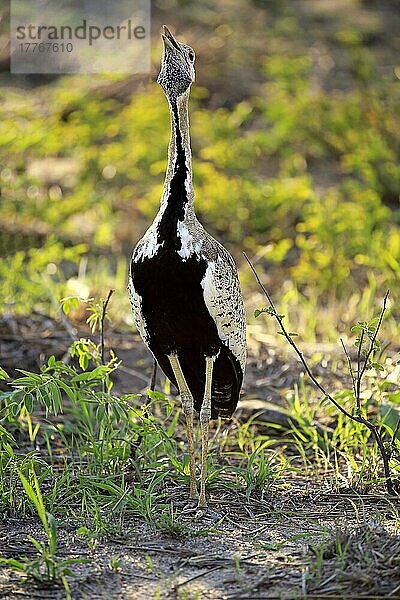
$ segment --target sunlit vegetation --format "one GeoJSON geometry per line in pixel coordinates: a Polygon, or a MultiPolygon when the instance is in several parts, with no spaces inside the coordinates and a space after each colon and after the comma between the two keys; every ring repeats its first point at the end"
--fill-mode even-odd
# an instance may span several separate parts
{"type": "MultiPolygon", "coordinates": [[[[240,249],[250,252],[264,268],[269,285],[292,311],[295,324],[305,322],[305,336],[333,335],[342,322],[354,319],[360,301],[368,311],[389,286],[395,299],[399,293],[400,263],[398,132],[398,79],[395,70],[383,73],[361,30],[338,20],[325,41],[299,44],[302,30],[301,15],[288,8],[276,11],[265,34],[269,44],[253,51],[252,60],[256,58],[257,84],[247,87],[240,81],[235,93],[241,99],[223,106],[215,105],[216,80],[211,91],[199,84],[192,91],[192,132],[197,210],[209,229],[231,247],[240,262],[240,249]],[[325,330],[311,319],[316,305],[339,306],[350,315],[331,312],[325,330]],[[338,54],[345,74],[329,80],[338,54]]],[[[2,310],[24,312],[36,305],[53,311],[54,299],[70,293],[101,292],[107,285],[121,290],[120,302],[127,304],[124,293],[126,261],[132,246],[156,212],[162,187],[169,131],[167,106],[156,83],[149,83],[124,100],[96,91],[99,85],[116,83],[113,79],[69,77],[35,88],[27,94],[17,88],[2,88],[0,148],[2,195],[0,218],[6,225],[0,235],[2,253],[0,303],[2,310]]],[[[229,29],[217,28],[212,39],[228,44],[229,29]]],[[[247,271],[242,277],[250,292],[252,282],[247,271]]]]}
{"type": "MultiPolygon", "coordinates": [[[[17,351],[14,358],[0,357],[0,514],[6,515],[0,563],[6,594],[37,592],[50,584],[57,597],[114,596],[126,579],[136,594],[185,598],[253,596],[266,590],[277,596],[394,594],[398,591],[399,501],[388,495],[382,457],[386,457],[393,492],[398,492],[400,474],[398,333],[400,280],[400,245],[399,86],[397,6],[392,0],[352,0],[345,3],[301,0],[153,1],[154,72],[140,79],[118,76],[18,77],[0,73],[0,319],[11,349],[18,345],[23,319],[53,317],[46,335],[57,334],[55,324],[67,332],[60,347],[41,346],[33,362],[17,351]],[[238,262],[248,315],[249,361],[245,385],[253,389],[229,423],[215,423],[210,436],[207,489],[216,518],[197,521],[186,505],[189,468],[182,413],[164,377],[159,377],[156,392],[121,385],[124,363],[97,339],[105,321],[104,300],[109,289],[116,289],[109,306],[109,331],[133,329],[126,287],[127,264],[134,244],[154,217],[162,190],[169,136],[168,107],[155,79],[160,53],[156,33],[162,21],[196,48],[197,80],[191,95],[191,127],[197,212],[205,227],[227,246],[238,262]],[[290,332],[327,395],[323,396],[310,385],[310,377],[298,368],[275,321],[241,252],[249,256],[290,332]],[[338,343],[341,335],[349,356],[328,355],[320,341],[338,343]],[[373,333],[387,288],[391,291],[377,346],[373,333]],[[13,531],[22,518],[29,537],[13,531]],[[369,340],[375,348],[369,358],[361,352],[369,340]],[[382,440],[383,455],[374,438],[374,427],[382,440]],[[270,363],[278,344],[281,362],[270,363]],[[264,400],[277,400],[271,413],[264,400]],[[356,379],[368,359],[360,386],[356,379]],[[160,542],[154,552],[148,540],[160,542]]],[[[140,366],[141,381],[144,387],[148,372],[140,366]]]]}
{"type": "MultiPolygon", "coordinates": [[[[350,494],[355,498],[384,493],[381,458],[371,432],[362,424],[341,413],[307,386],[304,376],[284,397],[285,423],[269,422],[261,410],[244,419],[234,417],[228,424],[217,422],[211,432],[207,485],[213,503],[221,512],[214,521],[199,524],[183,505],[189,481],[189,463],[180,408],[169,396],[161,391],[120,395],[114,392],[113,379],[121,363],[111,350],[103,355],[102,335],[99,344],[83,338],[73,341],[63,361],[50,356],[38,372],[20,369],[18,377],[11,381],[6,372],[0,368],[0,380],[8,380],[7,391],[0,393],[0,512],[9,515],[33,519],[41,525],[28,539],[32,548],[28,556],[0,557],[0,566],[11,568],[22,576],[22,580],[63,586],[66,599],[71,597],[70,585],[77,586],[78,568],[86,563],[89,574],[94,570],[93,551],[108,539],[130,540],[143,525],[167,539],[191,539],[224,535],[232,515],[227,513],[230,505],[249,512],[258,528],[266,514],[291,518],[294,508],[271,509],[271,501],[298,495],[297,482],[305,477],[317,488],[335,494],[350,494]],[[66,523],[74,541],[68,557],[60,551],[59,530],[64,531],[66,523]],[[78,543],[86,549],[77,556],[74,547],[78,543]]],[[[333,400],[356,417],[367,416],[379,430],[388,451],[388,466],[393,485],[398,489],[400,470],[400,443],[396,436],[398,429],[398,413],[392,408],[398,401],[398,389],[381,364],[370,361],[370,354],[361,353],[369,362],[367,383],[361,387],[362,404],[358,402],[356,389],[342,388],[333,393],[333,400]]],[[[311,587],[321,584],[321,570],[328,568],[326,549],[336,532],[322,520],[312,519],[276,545],[257,537],[253,540],[254,549],[274,551],[291,540],[310,537],[309,573],[304,581],[311,587]],[[313,552],[319,557],[319,562],[312,559],[313,552]]],[[[92,301],[83,307],[94,333],[103,328],[106,305],[92,301]]],[[[381,348],[375,336],[376,320],[357,325],[354,329],[356,347],[366,337],[377,351],[381,348]]],[[[61,302],[66,315],[80,303],[74,296],[61,302]]],[[[113,559],[108,568],[118,571],[120,563],[113,559]]],[[[338,545],[333,557],[342,555],[338,545]]],[[[394,511],[393,497],[389,508],[394,511]]]]}
{"type": "Polygon", "coordinates": [[[114,596],[124,580],[142,597],[252,597],[263,589],[277,596],[395,594],[399,590],[398,557],[400,452],[399,429],[400,207],[398,30],[392,0],[354,0],[344,3],[274,0],[154,1],[153,35],[162,21],[197,49],[197,80],[191,95],[191,127],[197,214],[208,230],[228,247],[239,265],[248,316],[249,358],[245,382],[245,398],[231,421],[213,423],[206,481],[212,517],[198,519],[186,504],[189,470],[183,415],[166,379],[159,374],[156,391],[146,390],[148,370],[137,350],[126,287],[128,261],[134,244],[154,217],[162,190],[169,136],[169,112],[162,92],[154,81],[161,49],[155,36],[153,45],[154,73],[141,79],[120,76],[14,77],[0,73],[0,324],[9,348],[16,349],[24,331],[36,357],[22,352],[0,358],[0,512],[4,518],[6,549],[1,551],[0,562],[9,594],[51,585],[56,597],[114,596]],[[123,345],[111,347],[111,331],[133,345],[137,366],[121,361],[123,345]],[[242,254],[245,250],[277,308],[266,303],[242,254]],[[293,338],[321,386],[312,387],[310,374],[288,345],[293,338]],[[59,345],[34,345],[43,322],[43,337],[59,335],[59,345]],[[377,316],[388,288],[387,307],[377,341],[377,316]],[[22,518],[30,537],[13,533],[22,518]],[[104,298],[115,289],[106,312],[104,298]],[[290,342],[282,334],[281,314],[290,342]]]}

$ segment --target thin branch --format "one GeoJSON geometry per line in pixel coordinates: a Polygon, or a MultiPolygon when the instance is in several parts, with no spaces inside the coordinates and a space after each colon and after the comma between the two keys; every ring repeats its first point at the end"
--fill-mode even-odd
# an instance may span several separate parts
{"type": "Polygon", "coordinates": [[[400,417],[399,415],[397,422],[395,429],[394,429],[392,437],[390,447],[391,445],[391,452],[392,454],[395,449],[396,445],[396,439],[400,429],[400,417]]]}
{"type": "Polygon", "coordinates": [[[51,290],[51,286],[48,284],[47,288],[51,301],[56,310],[56,312],[59,317],[61,322],[72,341],[76,341],[77,337],[77,333],[75,328],[71,324],[67,317],[65,315],[59,303],[56,299],[54,295],[51,290]]]}
{"type": "Polygon", "coordinates": [[[361,385],[362,379],[368,366],[371,356],[375,348],[375,342],[382,323],[383,319],[386,309],[387,301],[389,294],[389,290],[387,290],[383,300],[383,304],[376,328],[373,335],[371,339],[369,348],[365,356],[365,360],[361,369],[361,356],[362,348],[364,337],[364,330],[362,330],[359,343],[357,361],[358,364],[357,369],[357,384],[356,397],[357,411],[359,412],[361,409],[361,385]]]}
{"type": "Polygon", "coordinates": [[[352,382],[353,389],[355,397],[356,399],[357,395],[356,386],[356,381],[354,373],[352,366],[351,359],[348,352],[346,347],[342,338],[340,338],[341,343],[346,357],[348,362],[349,370],[352,382]]]}
{"type": "MultiPolygon", "coordinates": [[[[325,398],[329,399],[336,407],[339,411],[353,421],[363,424],[367,427],[373,436],[378,446],[382,460],[384,469],[387,490],[389,494],[395,495],[395,491],[391,477],[389,464],[390,456],[386,450],[384,443],[379,431],[378,427],[362,416],[359,412],[359,404],[358,400],[360,397],[361,382],[365,371],[367,362],[372,352],[370,347],[362,371],[358,367],[357,380],[357,415],[351,414],[338,403],[326,390],[314,376],[305,359],[302,353],[292,338],[286,330],[282,318],[278,313],[272,300],[267,290],[261,281],[253,265],[245,252],[243,252],[244,256],[250,267],[255,277],[257,282],[263,291],[269,303],[272,310],[271,315],[276,319],[279,324],[281,332],[296,353],[314,385],[324,394],[325,398]]],[[[384,298],[383,306],[374,335],[371,340],[372,348],[375,344],[375,341],[381,325],[386,308],[389,291],[387,291],[384,298]]],[[[360,337],[359,360],[360,362],[360,350],[362,339],[362,335],[360,337]]]]}
{"type": "Polygon", "coordinates": [[[387,301],[389,294],[389,290],[387,290],[383,300],[383,304],[377,325],[373,334],[368,352],[367,352],[361,373],[358,375],[358,379],[361,380],[369,363],[370,357],[375,348],[375,342],[379,331],[382,324],[383,319],[386,309],[387,301]]]}
{"type": "Polygon", "coordinates": [[[261,281],[253,265],[245,252],[243,252],[244,256],[253,272],[254,275],[257,281],[267,298],[273,312],[273,315],[280,325],[281,332],[298,356],[305,370],[314,384],[322,393],[327,398],[347,417],[358,422],[363,422],[362,418],[352,415],[341,406],[326,390],[318,381],[313,374],[306,361],[302,353],[286,330],[281,316],[277,312],[274,304],[267,290],[261,281]]]}
{"type": "Polygon", "coordinates": [[[360,376],[361,370],[361,355],[364,338],[364,330],[362,330],[359,341],[357,356],[357,381],[355,397],[356,399],[357,410],[359,411],[361,407],[361,380],[360,376]]]}
{"type": "Polygon", "coordinates": [[[104,328],[108,305],[112,295],[115,291],[114,289],[110,289],[107,298],[102,304],[102,310],[100,330],[101,344],[101,361],[103,365],[104,363],[105,346],[104,337],[104,328]]]}

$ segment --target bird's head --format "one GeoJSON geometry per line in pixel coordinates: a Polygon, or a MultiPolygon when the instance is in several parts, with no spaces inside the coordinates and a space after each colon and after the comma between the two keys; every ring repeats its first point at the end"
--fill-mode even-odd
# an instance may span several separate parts
{"type": "Polygon", "coordinates": [[[194,68],[195,54],[192,48],[187,45],[177,41],[166,26],[164,26],[162,37],[164,45],[160,71],[157,81],[162,87],[168,99],[176,102],[179,97],[189,91],[191,85],[195,79],[195,72],[194,68]]]}

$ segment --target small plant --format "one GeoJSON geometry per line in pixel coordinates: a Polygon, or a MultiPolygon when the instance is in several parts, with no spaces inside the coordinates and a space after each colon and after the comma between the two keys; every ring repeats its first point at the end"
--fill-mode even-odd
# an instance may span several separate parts
{"type": "Polygon", "coordinates": [[[41,582],[62,582],[65,589],[67,600],[71,598],[70,589],[66,577],[72,575],[71,565],[84,562],[82,559],[62,559],[57,556],[57,527],[55,518],[50,513],[46,512],[38,481],[34,469],[29,472],[31,482],[19,471],[18,474],[24,490],[28,498],[32,503],[43,525],[47,540],[46,542],[41,542],[28,535],[28,540],[33,544],[37,551],[38,557],[32,560],[27,558],[19,560],[15,559],[0,558],[0,564],[6,565],[30,578],[34,579],[41,582]]]}
{"type": "Polygon", "coordinates": [[[261,495],[268,490],[275,478],[275,474],[271,464],[272,458],[267,459],[263,449],[259,452],[256,451],[250,454],[246,466],[237,468],[238,473],[244,481],[246,487],[245,491],[247,500],[249,500],[253,494],[261,495]]]}
{"type": "Polygon", "coordinates": [[[310,545],[310,549],[313,555],[309,565],[309,573],[307,579],[307,591],[313,595],[317,593],[329,595],[327,585],[334,577],[335,585],[335,591],[338,597],[357,597],[362,590],[368,596],[376,595],[386,597],[396,596],[397,586],[393,581],[393,557],[398,557],[399,547],[399,541],[398,536],[388,531],[374,520],[362,526],[350,529],[342,527],[326,532],[324,541],[317,545],[310,545]]]}
{"type": "Polygon", "coordinates": [[[243,581],[243,575],[239,557],[236,555],[234,555],[234,564],[237,578],[240,583],[244,582],[243,581]]]}
{"type": "Polygon", "coordinates": [[[112,557],[111,557],[109,565],[110,569],[115,572],[119,572],[121,569],[121,558],[118,556],[114,556],[112,557]]]}
{"type": "Polygon", "coordinates": [[[300,350],[292,338],[297,334],[289,333],[283,323],[284,315],[279,314],[267,290],[261,281],[255,269],[245,252],[245,257],[268,301],[269,306],[255,312],[255,316],[265,313],[276,319],[280,328],[279,334],[284,336],[299,358],[312,382],[335,407],[347,418],[366,427],[370,432],[378,447],[383,465],[386,487],[389,494],[397,495],[399,488],[399,482],[397,477],[393,480],[390,464],[391,459],[397,456],[397,449],[400,445],[397,435],[400,428],[400,416],[392,432],[389,444],[385,443],[380,427],[367,418],[361,402],[361,388],[364,375],[368,369],[375,368],[379,370],[383,369],[382,365],[375,359],[375,355],[381,348],[380,343],[377,338],[386,311],[389,289],[385,294],[381,311],[379,317],[372,320],[359,322],[352,330],[358,334],[355,344],[358,349],[357,356],[357,366],[354,372],[349,354],[342,340],[341,341],[345,355],[348,361],[353,387],[355,406],[351,412],[345,409],[325,388],[315,377],[300,350]]]}
{"type": "Polygon", "coordinates": [[[172,503],[168,506],[167,510],[162,512],[158,517],[155,522],[155,526],[164,533],[173,537],[177,537],[179,538],[189,534],[192,532],[191,528],[185,523],[180,522],[177,518],[178,514],[176,510],[175,511],[172,503]]]}
{"type": "MultiPolygon", "coordinates": [[[[97,345],[92,340],[80,339],[73,342],[70,352],[72,357],[78,357],[80,367],[85,371],[88,367],[91,359],[97,366],[105,364],[105,324],[106,320],[110,320],[107,310],[111,297],[115,290],[110,289],[106,300],[101,299],[100,302],[94,302],[93,298],[83,299],[76,296],[72,296],[66,297],[60,300],[60,304],[63,311],[67,316],[70,312],[72,308],[77,308],[82,301],[88,305],[86,309],[89,314],[86,320],[91,329],[92,333],[99,332],[100,339],[97,345]]],[[[110,351],[110,360],[116,363],[117,359],[112,351],[110,351]]]]}

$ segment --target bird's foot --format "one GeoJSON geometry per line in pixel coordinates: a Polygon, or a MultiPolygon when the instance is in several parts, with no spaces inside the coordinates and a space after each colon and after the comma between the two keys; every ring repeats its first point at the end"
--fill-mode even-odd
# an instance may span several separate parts
{"type": "Polygon", "coordinates": [[[200,506],[199,504],[196,509],[195,520],[205,520],[215,522],[219,521],[224,517],[214,509],[206,505],[200,506]]]}
{"type": "Polygon", "coordinates": [[[207,517],[208,515],[208,507],[206,506],[198,506],[196,507],[195,520],[197,521],[201,520],[207,517]]]}
{"type": "Polygon", "coordinates": [[[197,510],[198,504],[198,495],[196,492],[196,495],[191,495],[188,500],[182,511],[185,514],[193,513],[197,510]]]}
{"type": "Polygon", "coordinates": [[[209,521],[216,522],[221,520],[224,517],[214,509],[207,504],[200,504],[197,498],[189,498],[186,504],[182,510],[182,515],[193,518],[193,520],[198,521],[204,520],[209,521]]]}

